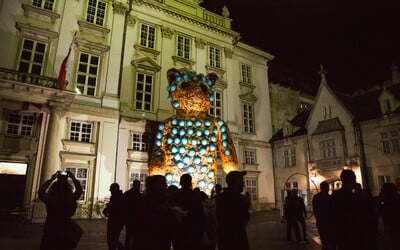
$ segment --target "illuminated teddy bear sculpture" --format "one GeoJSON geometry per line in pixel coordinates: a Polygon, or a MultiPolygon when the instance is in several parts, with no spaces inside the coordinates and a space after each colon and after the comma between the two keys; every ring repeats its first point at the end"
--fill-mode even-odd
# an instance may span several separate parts
{"type": "Polygon", "coordinates": [[[214,100],[214,86],[218,78],[216,74],[211,73],[206,76],[202,74],[197,74],[193,71],[173,69],[168,70],[167,75],[169,86],[166,88],[169,93],[168,99],[176,110],[176,115],[166,120],[159,125],[158,130],[156,134],[155,145],[149,167],[149,174],[152,175],[160,174],[166,177],[168,185],[174,185],[179,186],[180,176],[188,172],[192,177],[193,186],[209,194],[215,185],[217,170],[217,151],[219,154],[223,169],[225,173],[238,169],[237,157],[234,145],[229,135],[228,127],[223,120],[214,117],[207,114],[214,100]]]}

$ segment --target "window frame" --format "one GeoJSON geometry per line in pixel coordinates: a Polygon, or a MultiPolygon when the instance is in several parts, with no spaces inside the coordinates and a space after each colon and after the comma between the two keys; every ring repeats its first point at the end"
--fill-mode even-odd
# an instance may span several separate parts
{"type": "Polygon", "coordinates": [[[69,124],[68,131],[68,139],[71,141],[79,142],[84,143],[92,143],[93,137],[94,126],[93,122],[82,121],[76,120],[70,120],[68,126],[69,124]],[[83,125],[90,125],[90,131],[89,133],[81,131],[83,130],[83,125]],[[73,123],[78,124],[79,124],[79,131],[73,131],[72,128],[73,123]],[[87,140],[82,138],[86,138],[88,137],[82,135],[89,135],[89,139],[87,140]],[[73,136],[72,133],[74,133],[78,134],[78,136],[73,136]],[[79,139],[77,140],[73,139],[76,137],[79,139]]]}
{"type": "MultiPolygon", "coordinates": [[[[65,170],[69,171],[74,174],[75,178],[79,181],[82,187],[82,193],[78,200],[76,201],[80,202],[84,202],[87,201],[88,186],[89,180],[89,172],[90,168],[87,166],[67,166],[66,165],[65,170]],[[84,178],[80,177],[79,173],[78,175],[78,169],[81,170],[86,170],[86,177],[84,178]]],[[[70,181],[72,185],[73,186],[74,186],[72,182],[73,181],[70,181]]]]}
{"type": "Polygon", "coordinates": [[[87,1],[85,17],[85,21],[94,25],[100,26],[101,27],[105,27],[105,26],[107,15],[108,4],[107,1],[101,0],[89,0],[87,1]],[[104,5],[104,9],[100,9],[99,7],[99,3],[105,4],[104,5]],[[96,6],[91,6],[90,4],[92,1],[96,3],[96,6]],[[94,13],[89,13],[89,12],[91,8],[94,8],[94,13]],[[102,17],[100,13],[99,15],[100,10],[103,11],[103,15],[102,17]],[[101,20],[101,22],[99,25],[98,20],[101,20]]]}
{"type": "Polygon", "coordinates": [[[7,128],[6,133],[10,135],[32,137],[33,135],[35,123],[35,115],[30,113],[25,113],[19,114],[15,112],[11,112],[8,114],[7,123],[7,128]],[[19,121],[18,123],[10,122],[11,118],[14,115],[19,116],[19,121]],[[27,134],[23,131],[29,131],[29,134],[27,134]],[[24,118],[28,118],[26,119],[24,121],[24,118]],[[13,132],[16,131],[16,133],[13,132]]]}
{"type": "Polygon", "coordinates": [[[382,149],[382,153],[385,154],[390,154],[399,153],[400,151],[400,133],[394,128],[390,130],[382,131],[380,134],[380,141],[382,149]]]}
{"type": "Polygon", "coordinates": [[[92,96],[96,97],[98,85],[100,81],[99,77],[100,73],[101,65],[101,59],[102,59],[101,55],[85,52],[87,51],[80,51],[78,57],[76,72],[76,88],[78,93],[83,95],[92,96]],[[92,63],[93,58],[97,58],[97,64],[92,63]],[[87,62],[83,61],[83,56],[87,56],[87,62]],[[90,72],[95,67],[96,69],[96,73],[90,72]],[[94,80],[94,85],[90,82],[94,80]]]}
{"type": "Polygon", "coordinates": [[[223,90],[221,89],[216,89],[215,87],[215,91],[213,93],[214,97],[214,101],[211,102],[211,105],[208,111],[208,114],[211,116],[222,119],[223,109],[223,90]],[[219,112],[219,116],[218,114],[219,112]]]}
{"type": "Polygon", "coordinates": [[[150,135],[146,133],[135,132],[131,132],[131,146],[132,150],[137,151],[144,152],[148,152],[150,148],[150,135]],[[138,138],[138,141],[135,141],[135,137],[138,138]]]}
{"type": "Polygon", "coordinates": [[[328,139],[326,140],[320,141],[319,144],[320,155],[321,159],[329,159],[336,158],[337,156],[337,154],[336,143],[334,139],[328,139]]]}
{"type": "Polygon", "coordinates": [[[255,132],[255,123],[254,125],[255,119],[254,115],[255,113],[254,108],[254,104],[249,102],[242,102],[242,116],[243,132],[245,133],[254,134],[255,132]],[[251,107],[251,111],[250,109],[251,107]]]}
{"type": "Polygon", "coordinates": [[[22,40],[21,47],[19,52],[18,63],[18,68],[17,70],[25,73],[37,75],[42,75],[47,59],[47,52],[48,44],[47,42],[31,39],[32,38],[23,37],[22,40]],[[26,42],[29,42],[28,41],[32,42],[32,48],[25,48],[26,42]],[[40,45],[41,44],[45,45],[44,46],[44,50],[38,52],[38,45],[40,45]],[[40,62],[34,61],[39,57],[37,56],[42,56],[42,61],[40,62]],[[27,65],[27,70],[23,69],[22,63],[27,65]],[[40,67],[39,71],[38,73],[36,69],[35,71],[35,67],[40,67]],[[22,58],[26,56],[29,52],[29,59],[27,58],[22,58]],[[25,56],[23,55],[26,54],[25,56]]]}
{"type": "Polygon", "coordinates": [[[139,41],[139,45],[150,49],[156,49],[156,39],[157,31],[156,26],[148,24],[149,23],[140,23],[139,31],[139,35],[138,37],[139,41]],[[147,27],[145,31],[143,28],[144,26],[147,27]],[[153,30],[152,31],[152,32],[149,31],[153,30]]]}
{"type": "Polygon", "coordinates": [[[32,6],[43,9],[49,11],[53,11],[55,6],[55,0],[32,0],[31,3],[32,6]],[[52,6],[51,7],[49,10],[48,6],[52,6]]]}
{"type": "Polygon", "coordinates": [[[242,84],[243,83],[248,85],[252,85],[252,69],[250,65],[242,63],[240,67],[241,77],[242,84]]]}
{"type": "Polygon", "coordinates": [[[287,148],[283,150],[283,165],[286,169],[287,168],[295,167],[297,164],[296,149],[294,148],[287,148]]]}
{"type": "Polygon", "coordinates": [[[244,149],[244,163],[247,164],[253,165],[257,164],[257,157],[256,150],[254,149],[244,149]]]}
{"type": "Polygon", "coordinates": [[[133,181],[137,179],[138,180],[140,181],[140,190],[142,193],[145,189],[146,181],[147,176],[148,178],[148,173],[147,173],[140,171],[130,171],[129,174],[129,189],[131,189],[133,185],[133,181]],[[136,175],[139,177],[137,178],[136,178],[132,175],[136,175]]]}
{"type": "Polygon", "coordinates": [[[222,69],[222,49],[219,47],[215,45],[210,44],[208,47],[208,61],[210,66],[217,68],[222,69]]]}
{"type": "Polygon", "coordinates": [[[176,35],[176,54],[178,57],[190,60],[192,47],[192,38],[186,35],[180,33],[176,35]],[[183,44],[181,44],[180,39],[183,39],[183,44]]]}
{"type": "Polygon", "coordinates": [[[258,201],[258,181],[257,177],[246,177],[245,180],[245,191],[249,193],[251,198],[251,201],[258,201]],[[250,183],[251,185],[248,184],[250,183]]]}
{"type": "Polygon", "coordinates": [[[151,73],[147,73],[140,71],[136,73],[135,82],[134,101],[133,105],[136,110],[147,111],[152,111],[153,107],[153,104],[154,94],[153,94],[155,86],[155,75],[151,73]],[[143,80],[141,83],[139,80],[139,76],[143,74],[143,80]],[[147,82],[147,77],[151,77],[151,83],[147,82]],[[151,89],[150,92],[145,88],[149,85],[151,89]],[[150,96],[150,100],[146,102],[146,96],[150,96]],[[138,98],[138,94],[142,94],[142,98],[138,98]],[[138,85],[140,83],[143,85],[140,89],[138,85]],[[148,105],[148,107],[145,106],[148,105]]]}

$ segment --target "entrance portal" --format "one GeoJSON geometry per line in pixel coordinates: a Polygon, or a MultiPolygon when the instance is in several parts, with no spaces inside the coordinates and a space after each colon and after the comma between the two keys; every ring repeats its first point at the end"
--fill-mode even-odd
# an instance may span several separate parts
{"type": "Polygon", "coordinates": [[[3,210],[3,209],[7,210],[12,209],[23,206],[25,186],[26,182],[26,177],[27,163],[0,162],[0,209],[3,210]]]}

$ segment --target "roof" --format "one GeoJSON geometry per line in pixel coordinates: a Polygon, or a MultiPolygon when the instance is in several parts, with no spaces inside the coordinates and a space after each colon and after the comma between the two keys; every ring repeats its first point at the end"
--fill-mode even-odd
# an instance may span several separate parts
{"type": "Polygon", "coordinates": [[[315,130],[312,134],[314,135],[318,134],[325,133],[333,131],[337,131],[344,130],[344,128],[340,121],[338,117],[337,117],[329,119],[320,121],[319,121],[317,126],[315,130]]]}
{"type": "MultiPolygon", "coordinates": [[[[298,114],[292,119],[288,122],[294,126],[299,128],[293,132],[293,133],[288,136],[290,137],[295,137],[307,134],[307,130],[305,127],[308,117],[310,114],[311,109],[308,109],[298,114]]],[[[280,140],[286,137],[283,136],[283,129],[281,129],[275,133],[272,137],[270,141],[271,142],[280,140]]]]}
{"type": "MultiPolygon", "coordinates": [[[[385,89],[392,94],[400,101],[400,84],[392,84],[392,85],[384,87],[375,88],[365,92],[352,95],[342,94],[344,93],[334,92],[339,99],[354,116],[357,121],[365,121],[377,118],[382,116],[379,100],[380,95],[381,95],[383,90],[385,89]]],[[[394,112],[399,112],[399,107],[398,109],[394,112]]]]}

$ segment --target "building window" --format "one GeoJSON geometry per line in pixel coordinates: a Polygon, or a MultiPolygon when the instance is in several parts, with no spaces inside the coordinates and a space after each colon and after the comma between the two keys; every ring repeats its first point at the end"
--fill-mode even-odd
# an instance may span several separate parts
{"type": "Polygon", "coordinates": [[[177,38],[177,56],[187,59],[189,59],[190,55],[190,46],[191,42],[190,38],[180,35],[178,35],[177,38]]]}
{"type": "Polygon", "coordinates": [[[320,143],[320,150],[321,158],[325,159],[334,158],[336,157],[336,149],[335,142],[332,138],[332,140],[328,140],[322,141],[320,143]]]}
{"type": "Polygon", "coordinates": [[[54,0],[33,0],[32,3],[33,6],[48,10],[52,11],[53,9],[54,4],[54,0]]]}
{"type": "Polygon", "coordinates": [[[295,181],[291,183],[293,184],[292,185],[293,189],[298,189],[298,183],[299,182],[295,181]]]}
{"type": "Polygon", "coordinates": [[[245,188],[246,192],[250,194],[251,200],[252,201],[257,201],[257,179],[255,178],[246,178],[246,186],[245,188]]]}
{"type": "Polygon", "coordinates": [[[294,149],[285,149],[283,152],[284,166],[285,168],[292,167],[296,166],[296,150],[294,149]]]}
{"type": "Polygon", "coordinates": [[[33,127],[34,121],[34,116],[29,114],[10,113],[8,117],[7,135],[8,134],[10,134],[24,136],[31,136],[32,134],[33,127]]]}
{"type": "Polygon", "coordinates": [[[255,150],[251,150],[248,149],[244,150],[245,165],[246,164],[256,164],[256,152],[255,150]]]}
{"type": "Polygon", "coordinates": [[[137,172],[131,172],[129,182],[130,188],[132,188],[133,182],[135,180],[139,180],[141,184],[140,185],[140,189],[141,191],[145,190],[145,184],[146,178],[149,176],[145,173],[137,172]]]}
{"type": "Polygon", "coordinates": [[[309,104],[302,102],[300,103],[299,112],[302,112],[308,109],[310,106],[309,104]]]}
{"type": "Polygon", "coordinates": [[[221,49],[217,47],[211,46],[209,48],[209,60],[210,66],[216,67],[217,68],[221,68],[221,49]]]}
{"type": "Polygon", "coordinates": [[[390,130],[392,131],[382,132],[381,135],[381,140],[383,153],[386,154],[396,153],[400,152],[400,140],[399,133],[395,130],[390,130]]]}
{"type": "Polygon", "coordinates": [[[242,82],[248,84],[252,84],[251,73],[251,69],[249,65],[242,64],[241,66],[241,70],[242,82]]]}
{"type": "Polygon", "coordinates": [[[147,152],[149,148],[149,136],[148,134],[136,133],[132,133],[132,149],[138,151],[142,151],[147,152]]]}
{"type": "Polygon", "coordinates": [[[136,89],[135,87],[136,93],[135,108],[139,110],[150,111],[151,109],[152,96],[153,82],[153,76],[147,74],[139,73],[137,74],[136,83],[136,89]]]}
{"type": "Polygon", "coordinates": [[[385,176],[379,175],[377,176],[378,178],[378,183],[380,187],[383,183],[387,183],[391,182],[391,180],[390,176],[385,176]]]}
{"type": "Polygon", "coordinates": [[[253,104],[245,103],[243,103],[243,129],[245,133],[254,133],[254,108],[253,104]]]}
{"type": "Polygon", "coordinates": [[[209,115],[219,118],[222,118],[222,92],[221,90],[217,90],[213,92],[214,97],[214,101],[211,102],[211,106],[209,110],[209,115]]]}
{"type": "Polygon", "coordinates": [[[26,73],[29,73],[37,75],[41,75],[44,62],[46,47],[46,43],[40,42],[33,40],[28,39],[24,39],[23,42],[22,49],[20,57],[18,71],[26,73]]]}
{"type": "Polygon", "coordinates": [[[91,96],[95,96],[96,88],[99,67],[100,57],[96,55],[81,52],[79,58],[78,69],[77,76],[76,85],[78,93],[91,96]]]}
{"type": "Polygon", "coordinates": [[[286,182],[285,185],[286,189],[289,190],[291,189],[291,183],[290,182],[286,182]]]}
{"type": "Polygon", "coordinates": [[[155,48],[155,27],[147,25],[148,24],[141,24],[140,37],[140,45],[146,47],[153,49],[155,48]]]}
{"type": "Polygon", "coordinates": [[[67,167],[66,170],[71,172],[80,183],[82,187],[82,194],[78,200],[82,201],[86,200],[88,176],[88,168],[84,167],[67,167]]]}
{"type": "Polygon", "coordinates": [[[71,121],[70,124],[69,134],[69,138],[71,141],[86,142],[91,142],[92,124],[92,123],[83,122],[75,121],[71,121]]]}
{"type": "Polygon", "coordinates": [[[105,1],[97,0],[88,0],[87,14],[86,19],[87,22],[95,24],[101,26],[105,25],[104,24],[106,9],[107,5],[105,1]]]}

